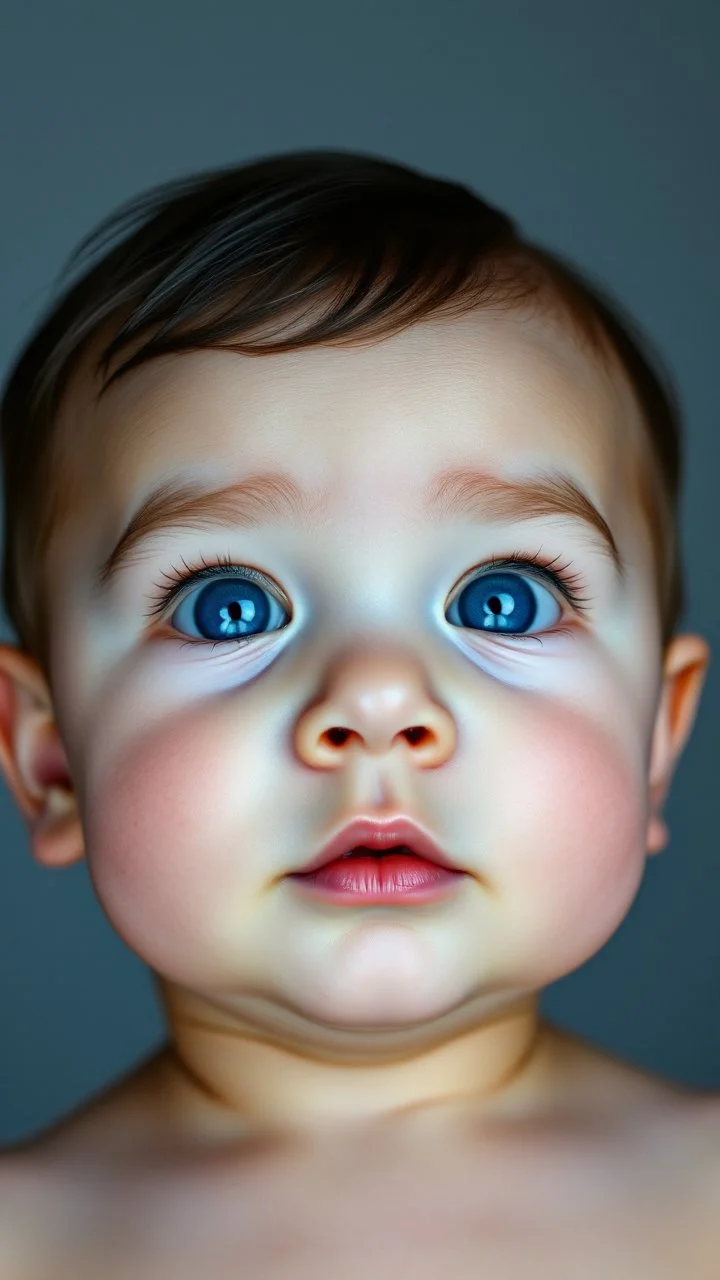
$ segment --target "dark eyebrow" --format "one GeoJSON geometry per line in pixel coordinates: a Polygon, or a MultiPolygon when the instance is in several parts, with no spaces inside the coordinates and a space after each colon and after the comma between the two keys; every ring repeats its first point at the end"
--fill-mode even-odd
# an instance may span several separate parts
{"type": "MultiPolygon", "coordinates": [[[[131,518],[96,575],[96,588],[102,592],[129,561],[140,542],[157,533],[177,528],[198,529],[222,526],[248,529],[285,519],[303,523],[314,521],[325,509],[323,499],[304,492],[292,477],[282,471],[259,472],[218,490],[206,491],[193,482],[168,480],[155,487],[131,518]]],[[[528,478],[509,479],[472,467],[453,467],[434,477],[421,495],[419,509],[425,517],[439,524],[450,519],[468,518],[478,522],[528,519],[557,514],[586,523],[611,559],[618,574],[624,576],[625,567],[608,524],[586,493],[568,474],[552,469],[528,478]]]]}

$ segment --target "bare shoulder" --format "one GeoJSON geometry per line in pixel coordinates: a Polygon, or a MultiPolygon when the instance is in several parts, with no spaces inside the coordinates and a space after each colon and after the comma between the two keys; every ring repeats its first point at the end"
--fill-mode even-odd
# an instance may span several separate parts
{"type": "Polygon", "coordinates": [[[143,1061],[110,1086],[99,1091],[44,1130],[25,1141],[0,1150],[0,1277],[4,1280],[34,1280],[48,1274],[48,1259],[53,1258],[53,1280],[65,1280],[62,1259],[68,1258],[68,1279],[82,1280],[108,1271],[93,1271],[94,1261],[85,1273],[78,1265],[78,1239],[88,1238],[87,1250],[92,1258],[94,1243],[88,1236],[88,1223],[96,1222],[101,1236],[103,1211],[122,1184],[124,1155],[128,1164],[142,1165],[142,1153],[153,1143],[148,1102],[152,1094],[156,1068],[163,1055],[158,1053],[143,1061]]]}
{"type": "MultiPolygon", "coordinates": [[[[665,1187],[680,1211],[683,1204],[713,1223],[720,1222],[720,1093],[698,1092],[618,1058],[578,1036],[559,1030],[552,1033],[554,1064],[561,1087],[558,1115],[563,1116],[566,1107],[587,1119],[587,1147],[590,1155],[598,1151],[598,1168],[602,1167],[602,1150],[617,1153],[618,1162],[625,1162],[649,1188],[665,1187]]],[[[612,1171],[618,1166],[611,1156],[606,1167],[612,1171]]]]}
{"type": "Polygon", "coordinates": [[[85,1153],[91,1155],[94,1150],[110,1154],[115,1145],[129,1148],[144,1137],[154,1139],[153,1124],[159,1129],[163,1120],[162,1095],[156,1086],[167,1056],[166,1051],[162,1050],[145,1058],[108,1086],[99,1089],[43,1130],[24,1141],[4,1150],[0,1149],[0,1169],[7,1156],[21,1157],[17,1163],[25,1165],[27,1157],[30,1164],[39,1166],[67,1156],[70,1160],[85,1153]]]}
{"type": "Polygon", "coordinates": [[[496,1274],[534,1275],[539,1249],[545,1252],[553,1275],[582,1275],[591,1248],[602,1275],[652,1275],[657,1280],[715,1280],[720,1247],[720,1099],[688,1096],[617,1129],[618,1142],[608,1144],[604,1132],[588,1132],[580,1147],[549,1130],[548,1140],[504,1160],[500,1186],[480,1150],[476,1160],[454,1159],[446,1150],[407,1169],[390,1157],[381,1163],[348,1152],[333,1159],[334,1180],[329,1184],[326,1164],[296,1158],[251,1181],[218,1181],[199,1164],[187,1177],[143,1157],[135,1164],[103,1157],[99,1130],[94,1144],[66,1140],[0,1158],[0,1275],[6,1280],[127,1280],[127,1276],[230,1276],[213,1253],[252,1260],[251,1274],[288,1278],[302,1274],[349,1274],[347,1243],[360,1206],[379,1227],[373,1241],[375,1273],[402,1249],[416,1250],[418,1270],[430,1257],[460,1279],[478,1274],[468,1258],[483,1259],[496,1274]],[[279,1213],[308,1270],[269,1270],[276,1261],[276,1226],[279,1213]],[[417,1234],[416,1201],[434,1204],[435,1228],[417,1234]],[[207,1222],[212,1222],[212,1251],[207,1252],[207,1222]],[[458,1253],[457,1265],[448,1255],[450,1239],[458,1253]],[[359,1196],[347,1196],[354,1182],[359,1196]]]}
{"type": "Polygon", "coordinates": [[[548,1059],[556,1086],[556,1095],[560,1101],[572,1103],[582,1112],[611,1122],[614,1115],[623,1125],[635,1116],[638,1127],[677,1126],[693,1142],[704,1133],[709,1148],[720,1138],[720,1092],[700,1092],[665,1078],[617,1056],[576,1034],[551,1025],[548,1029],[548,1059]]]}
{"type": "MultiPolygon", "coordinates": [[[[498,1142],[489,1144],[481,1123],[477,1145],[465,1141],[455,1160],[448,1144],[439,1145],[435,1156],[403,1170],[401,1143],[396,1161],[389,1144],[380,1163],[373,1157],[374,1147],[345,1153],[347,1176],[327,1184],[324,1162],[269,1161],[258,1178],[257,1160],[251,1154],[246,1171],[253,1176],[219,1180],[207,1155],[179,1162],[162,1115],[162,1055],[157,1055],[24,1148],[0,1154],[0,1276],[5,1280],[34,1280],[52,1273],[54,1280],[113,1280],[109,1258],[116,1255],[118,1211],[128,1227],[123,1236],[124,1259],[153,1259],[154,1273],[180,1274],[204,1214],[212,1215],[218,1233],[237,1243],[240,1204],[247,1199],[247,1211],[240,1216],[262,1257],[262,1222],[276,1223],[279,1203],[291,1223],[299,1185],[310,1189],[301,1198],[304,1217],[322,1211],[316,1238],[325,1239],[334,1208],[326,1203],[337,1195],[334,1213],[340,1223],[347,1212],[347,1186],[353,1180],[375,1214],[406,1186],[409,1207],[419,1181],[432,1174],[436,1206],[451,1205],[453,1214],[472,1188],[468,1228],[479,1252],[489,1247],[496,1226],[482,1206],[505,1194],[498,1218],[517,1218],[519,1240],[545,1242],[550,1222],[559,1248],[573,1248],[574,1231],[594,1240],[599,1219],[610,1247],[657,1251],[660,1227],[686,1264],[676,1274],[711,1277],[704,1262],[720,1255],[720,1094],[697,1094],[615,1058],[578,1037],[560,1031],[551,1040],[556,1102],[538,1119],[510,1123],[511,1139],[506,1145],[501,1124],[494,1129],[498,1142]],[[160,1258],[152,1251],[174,1236],[178,1256],[160,1258]],[[437,1199],[436,1173],[441,1152],[447,1195],[437,1199]],[[502,1187],[488,1165],[502,1160],[502,1187]],[[147,1221],[168,1226],[146,1238],[147,1221]]],[[[392,1219],[401,1224],[405,1208],[401,1203],[392,1219]]],[[[460,1131],[471,1135],[474,1126],[461,1124],[460,1131]]]]}
{"type": "Polygon", "coordinates": [[[90,1166],[63,1158],[58,1160],[37,1144],[30,1148],[2,1154],[0,1158],[0,1274],[4,1280],[39,1280],[50,1275],[57,1280],[90,1280],[94,1266],[96,1275],[105,1274],[98,1265],[101,1255],[93,1229],[96,1208],[100,1203],[100,1189],[90,1166]]]}

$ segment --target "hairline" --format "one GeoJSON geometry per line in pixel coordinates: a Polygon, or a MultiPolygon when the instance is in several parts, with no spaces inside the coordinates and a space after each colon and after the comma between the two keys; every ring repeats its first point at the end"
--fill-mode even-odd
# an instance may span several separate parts
{"type": "MultiPolygon", "coordinates": [[[[357,347],[374,344],[416,324],[464,314],[473,310],[541,317],[569,337],[610,377],[620,377],[629,388],[641,431],[633,431],[637,478],[636,490],[652,544],[658,604],[663,632],[667,630],[666,614],[672,603],[663,580],[675,571],[666,513],[676,529],[667,481],[649,415],[595,299],[558,275],[535,245],[520,240],[507,251],[489,252],[477,273],[468,275],[456,290],[440,304],[426,305],[424,299],[408,317],[392,303],[368,323],[366,318],[337,338],[305,342],[308,310],[302,313],[298,340],[286,338],[293,314],[291,307],[278,308],[269,321],[271,334],[279,328],[284,336],[281,350],[287,353],[313,347],[357,347]],[[505,269],[499,290],[495,290],[494,259],[505,269]],[[484,273],[490,262],[490,286],[488,294],[484,273]],[[647,458],[653,479],[647,483],[647,458]]],[[[16,612],[32,634],[31,645],[48,657],[50,623],[44,615],[44,572],[64,507],[72,500],[72,463],[67,461],[73,447],[62,430],[63,410],[83,373],[103,377],[98,398],[122,375],[125,362],[119,357],[130,348],[135,369],[153,360],[156,352],[144,359],[131,349],[144,346],[136,334],[115,351],[116,360],[108,362],[107,353],[126,315],[134,315],[139,302],[129,305],[126,300],[104,314],[57,369],[53,386],[61,385],[39,437],[40,451],[35,507],[37,532],[31,536],[30,556],[14,547],[17,567],[32,560],[32,581],[24,591],[21,580],[17,585],[16,612]],[[111,336],[101,347],[100,342],[106,332],[111,336]]],[[[258,356],[280,353],[272,343],[258,343],[239,323],[238,332],[255,345],[240,348],[247,354],[258,356]]],[[[185,350],[237,349],[232,340],[220,342],[199,342],[185,350]]],[[[327,298],[322,295],[312,310],[322,308],[327,298]]],[[[202,313],[194,321],[202,323],[202,313]]]]}

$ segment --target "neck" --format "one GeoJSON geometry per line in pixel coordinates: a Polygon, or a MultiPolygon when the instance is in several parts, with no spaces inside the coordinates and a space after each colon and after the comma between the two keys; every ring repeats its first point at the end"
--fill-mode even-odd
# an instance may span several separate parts
{"type": "Polygon", "coordinates": [[[161,989],[170,1031],[165,1092],[175,1121],[187,1135],[226,1138],[276,1132],[319,1135],[321,1131],[342,1131],[428,1110],[466,1108],[491,1116],[525,1109],[534,1102],[548,1077],[549,1030],[538,1020],[537,995],[524,996],[479,1024],[437,1039],[381,1056],[363,1041],[363,1051],[330,1051],[326,1045],[311,1048],[285,1025],[282,1032],[235,1018],[191,993],[162,984],[161,989]]]}

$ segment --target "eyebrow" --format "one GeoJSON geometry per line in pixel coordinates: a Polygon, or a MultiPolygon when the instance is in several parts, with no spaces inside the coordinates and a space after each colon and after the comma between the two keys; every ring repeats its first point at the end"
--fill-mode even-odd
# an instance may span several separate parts
{"type": "MultiPolygon", "coordinates": [[[[326,510],[323,500],[306,493],[289,474],[277,471],[262,471],[217,490],[208,491],[189,481],[167,480],[155,487],[130,519],[110,553],[96,573],[95,586],[101,593],[131,560],[140,543],[156,534],[178,528],[197,529],[220,526],[254,529],[274,521],[291,520],[301,523],[311,522],[326,510]]],[[[478,522],[531,519],[546,516],[561,516],[586,523],[592,530],[594,539],[610,558],[619,577],[625,576],[625,566],[607,521],[578,483],[568,474],[551,468],[536,476],[519,479],[506,478],[474,467],[451,467],[433,478],[421,495],[419,511],[437,524],[452,519],[468,518],[478,522]]]]}

